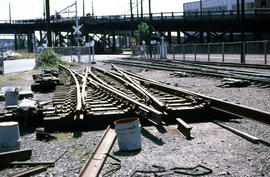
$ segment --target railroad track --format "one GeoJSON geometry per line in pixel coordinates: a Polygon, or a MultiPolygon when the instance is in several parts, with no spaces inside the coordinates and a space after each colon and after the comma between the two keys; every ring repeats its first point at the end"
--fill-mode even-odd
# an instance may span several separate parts
{"type": "Polygon", "coordinates": [[[219,62],[212,62],[198,61],[194,61],[180,60],[182,61],[178,60],[174,60],[177,61],[188,63],[192,63],[204,65],[220,66],[237,67],[249,68],[260,69],[270,69],[270,65],[260,64],[247,64],[235,63],[219,62]]]}
{"type": "MultiPolygon", "coordinates": [[[[112,83],[112,78],[121,77],[121,76],[128,79],[129,81],[133,81],[133,83],[135,87],[133,88],[140,88],[141,91],[145,94],[147,98],[144,100],[148,100],[147,104],[151,105],[158,110],[166,113],[166,115],[171,115],[170,113],[176,112],[180,113],[181,111],[192,110],[203,108],[206,108],[207,105],[209,105],[209,102],[202,99],[193,95],[189,95],[178,92],[171,92],[161,88],[162,87],[153,87],[148,84],[144,83],[146,82],[141,82],[141,85],[136,82],[135,82],[133,77],[128,75],[122,70],[114,66],[113,67],[114,71],[106,71],[98,68],[92,67],[93,72],[97,75],[101,77],[109,77],[107,81],[107,82],[112,83]]],[[[128,83],[127,82],[123,82],[122,88],[123,87],[128,85],[128,83]]],[[[128,90],[128,87],[123,89],[128,90]]]]}
{"type": "Polygon", "coordinates": [[[187,112],[191,112],[213,110],[241,117],[258,120],[269,124],[269,113],[243,106],[216,99],[170,86],[156,81],[146,79],[139,76],[116,67],[112,65],[112,70],[105,70],[94,67],[85,69],[84,73],[79,73],[64,67],[60,65],[60,70],[64,70],[63,72],[64,76],[59,76],[65,79],[68,84],[57,87],[53,101],[54,109],[52,114],[61,117],[70,117],[76,119],[88,119],[102,117],[106,117],[110,118],[115,117],[130,117],[139,116],[147,119],[154,123],[159,124],[163,121],[180,117],[187,112]],[[82,101],[77,101],[79,99],[82,101]]]}
{"type": "MultiPolygon", "coordinates": [[[[175,119],[181,132],[187,139],[191,138],[190,133],[191,127],[181,119],[186,112],[190,113],[202,111],[207,114],[216,113],[229,115],[228,118],[246,118],[260,121],[265,123],[270,124],[270,113],[235,104],[212,98],[178,88],[156,81],[147,79],[112,65],[112,70],[105,70],[95,67],[87,68],[81,73],[75,71],[61,65],[59,67],[60,73],[59,78],[63,84],[56,87],[55,94],[52,101],[52,107],[44,110],[45,120],[55,117],[66,119],[73,119],[77,120],[86,119],[95,119],[105,118],[111,120],[122,118],[137,117],[146,119],[156,124],[160,124],[170,119],[175,119]]],[[[82,168],[79,176],[98,176],[102,169],[104,163],[115,141],[116,136],[114,130],[108,127],[100,142],[83,168],[82,168]]],[[[261,140],[248,135],[233,129],[230,130],[256,143],[260,143],[261,140]]],[[[216,124],[229,128],[229,127],[215,120],[216,124]]]]}
{"type": "MultiPolygon", "coordinates": [[[[187,113],[191,113],[197,114],[202,112],[215,111],[221,112],[235,116],[258,120],[269,124],[270,117],[268,112],[266,112],[243,106],[212,98],[161,83],[156,81],[150,80],[144,78],[116,67],[112,65],[112,70],[104,70],[96,67],[86,68],[84,72],[80,73],[60,65],[59,68],[60,71],[59,78],[62,84],[56,87],[55,93],[52,102],[52,106],[41,109],[45,120],[53,118],[63,118],[80,120],[85,119],[106,119],[111,122],[116,119],[134,117],[140,117],[148,120],[156,124],[160,124],[183,116],[187,113]]],[[[14,113],[10,112],[0,114],[1,117],[6,117],[10,118],[14,116],[14,113]]]]}
{"type": "Polygon", "coordinates": [[[113,60],[107,61],[105,62],[109,63],[132,66],[153,69],[170,71],[175,72],[184,72],[196,75],[202,76],[206,76],[222,78],[231,78],[238,79],[247,80],[251,82],[255,85],[267,87],[270,87],[270,74],[268,73],[256,72],[240,70],[230,69],[223,69],[215,67],[211,67],[197,64],[188,63],[180,61],[165,61],[153,59],[136,59],[136,61],[132,60],[133,61],[113,60]]]}

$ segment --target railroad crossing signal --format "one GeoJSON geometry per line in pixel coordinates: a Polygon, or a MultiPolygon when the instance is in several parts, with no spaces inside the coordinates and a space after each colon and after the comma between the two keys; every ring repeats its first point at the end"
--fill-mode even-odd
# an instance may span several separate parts
{"type": "Polygon", "coordinates": [[[73,35],[81,35],[82,34],[80,30],[80,28],[83,26],[81,25],[77,26],[79,27],[73,26],[72,26],[75,31],[74,30],[73,35]]]}
{"type": "Polygon", "coordinates": [[[136,40],[133,36],[133,38],[131,38],[131,42],[134,43],[136,42],[136,40]]]}

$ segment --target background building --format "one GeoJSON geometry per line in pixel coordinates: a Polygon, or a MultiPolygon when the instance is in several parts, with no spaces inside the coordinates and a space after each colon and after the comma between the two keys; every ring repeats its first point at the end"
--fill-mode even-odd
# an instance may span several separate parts
{"type": "MultiPolygon", "coordinates": [[[[209,11],[236,10],[237,8],[237,0],[202,0],[202,10],[205,11],[209,11]]],[[[270,8],[270,0],[245,0],[245,9],[248,10],[256,8],[270,8]]],[[[184,8],[184,12],[189,12],[200,11],[200,1],[196,1],[196,2],[185,3],[183,4],[184,8]]],[[[241,11],[241,0],[239,0],[239,7],[241,11]]]]}

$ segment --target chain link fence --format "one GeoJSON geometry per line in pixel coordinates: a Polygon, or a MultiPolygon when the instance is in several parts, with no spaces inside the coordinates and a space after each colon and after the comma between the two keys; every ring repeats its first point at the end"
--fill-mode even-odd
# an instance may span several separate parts
{"type": "MultiPolygon", "coordinates": [[[[167,53],[167,59],[171,59],[191,61],[197,61],[220,62],[235,63],[258,64],[270,64],[270,41],[266,40],[262,41],[258,41],[238,42],[231,42],[213,43],[191,44],[186,44],[165,46],[167,53]]],[[[152,58],[160,58],[160,45],[153,45],[151,48],[152,54],[152,58]]],[[[150,48],[148,45],[147,50],[147,57],[150,57],[150,48]]]]}
{"type": "Polygon", "coordinates": [[[4,52],[1,48],[0,51],[0,74],[4,74],[4,52]]]}
{"type": "MultiPolygon", "coordinates": [[[[62,60],[69,62],[84,63],[91,63],[95,62],[95,54],[94,47],[78,46],[74,46],[70,47],[53,47],[48,49],[51,49],[56,53],[60,55],[62,60]]],[[[38,52],[40,53],[44,51],[45,50],[38,52]]]]}

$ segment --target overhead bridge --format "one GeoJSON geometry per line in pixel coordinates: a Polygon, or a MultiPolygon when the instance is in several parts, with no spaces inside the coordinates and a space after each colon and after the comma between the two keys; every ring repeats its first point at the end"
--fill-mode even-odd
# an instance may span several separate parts
{"type": "MultiPolygon", "coordinates": [[[[200,42],[235,41],[234,36],[236,34],[242,33],[243,34],[252,33],[254,36],[252,40],[258,40],[265,39],[265,35],[269,37],[270,29],[269,25],[268,25],[270,17],[270,9],[256,9],[252,10],[246,10],[243,16],[235,11],[212,11],[180,13],[161,13],[145,14],[141,17],[126,15],[102,16],[79,17],[79,24],[83,24],[81,31],[87,42],[89,38],[89,33],[91,40],[96,34],[103,42],[111,36],[115,38],[115,35],[122,36],[128,36],[132,30],[137,30],[138,24],[143,21],[149,24],[153,27],[153,31],[165,35],[169,43],[172,43],[171,32],[178,32],[176,43],[200,42]],[[180,36],[181,31],[185,36],[180,36]]],[[[36,31],[40,31],[40,39],[45,39],[42,35],[42,31],[46,31],[46,19],[31,19],[27,20],[0,21],[0,34],[28,34],[28,38],[31,38],[30,34],[34,33],[36,31]]],[[[72,45],[73,31],[72,25],[75,25],[74,18],[60,18],[56,19],[50,20],[51,31],[55,34],[53,45],[63,45],[64,39],[70,39],[72,45]],[[61,34],[66,31],[66,35],[61,34]]]]}

